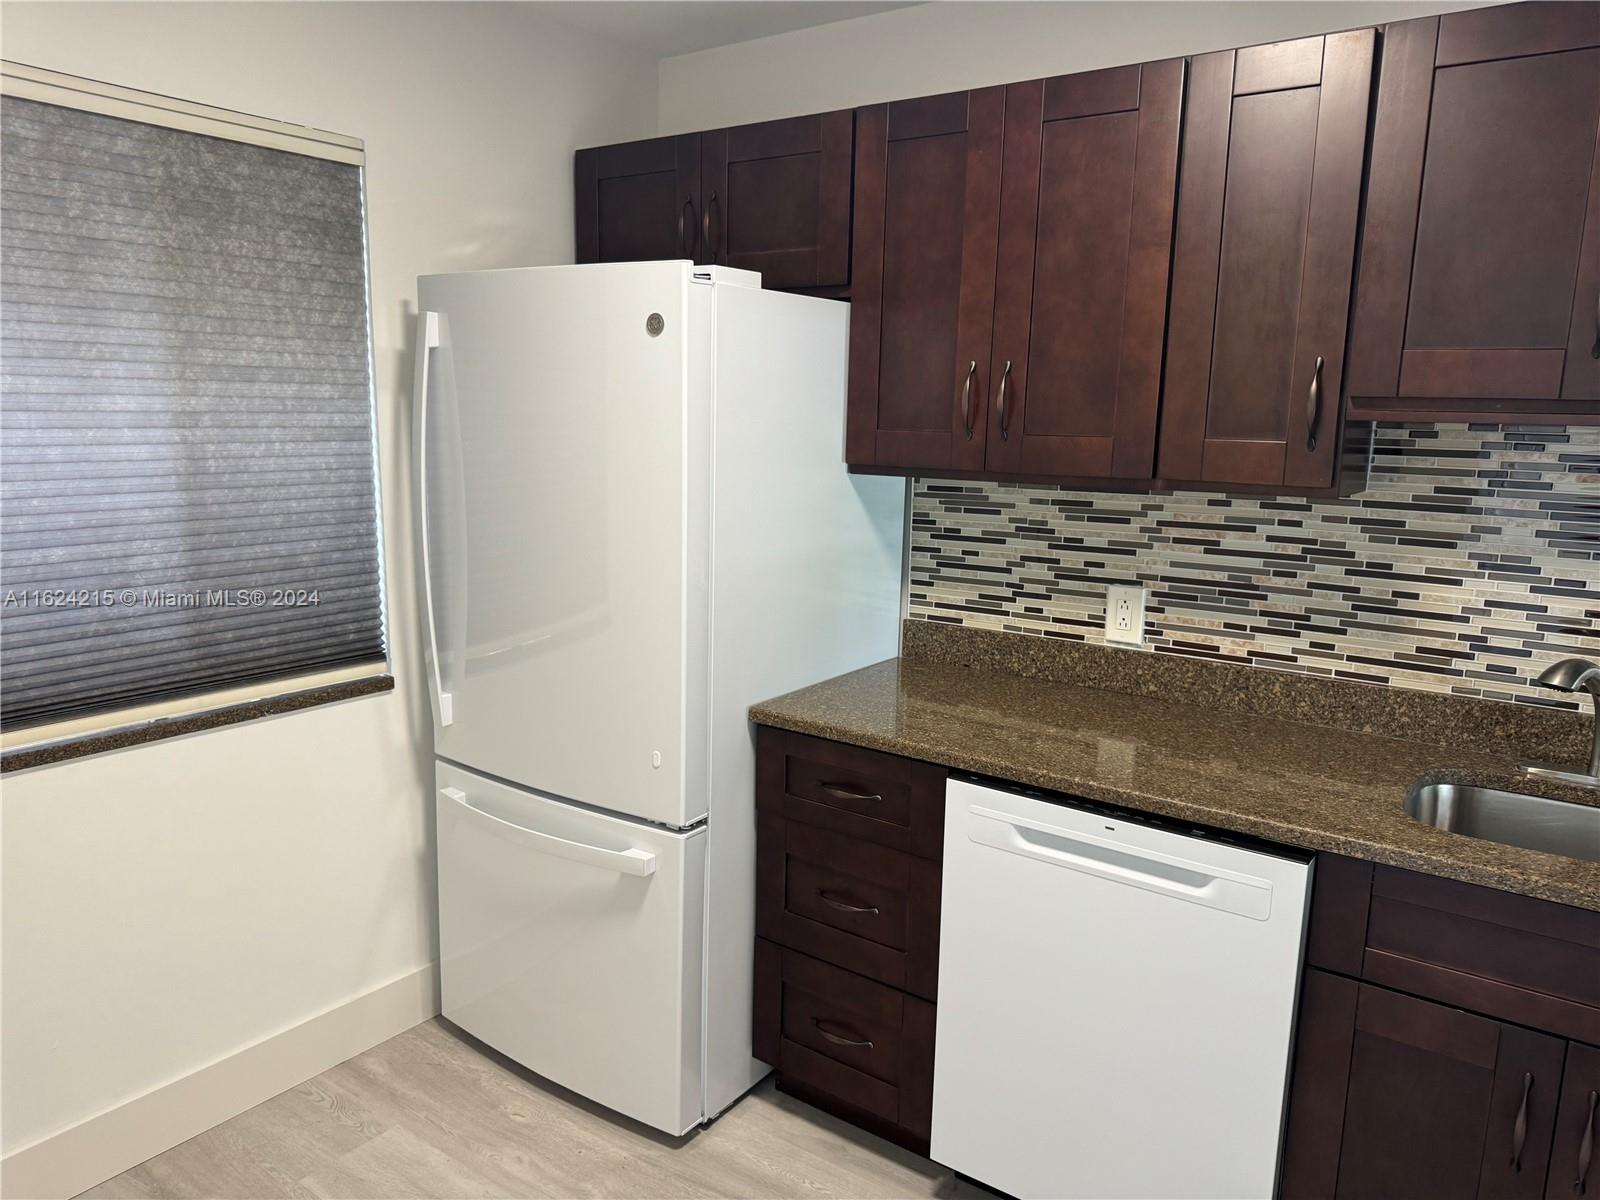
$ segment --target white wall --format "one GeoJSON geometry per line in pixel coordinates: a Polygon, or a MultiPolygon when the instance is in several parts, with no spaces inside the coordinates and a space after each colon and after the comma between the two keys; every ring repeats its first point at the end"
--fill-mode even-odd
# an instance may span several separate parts
{"type": "Polygon", "coordinates": [[[1409,0],[1202,0],[1198,2],[952,2],[906,8],[665,59],[660,66],[659,132],[673,133],[801,114],[1285,39],[1475,6],[1468,0],[1413,2],[1409,0]]]}
{"type": "Polygon", "coordinates": [[[3,1150],[12,1152],[428,964],[435,956],[429,726],[418,661],[406,462],[410,327],[404,315],[420,272],[572,261],[572,148],[648,135],[654,130],[654,63],[516,5],[341,3],[6,4],[0,14],[1,52],[14,60],[349,134],[366,139],[377,399],[395,693],[6,777],[3,787],[3,1150]]]}

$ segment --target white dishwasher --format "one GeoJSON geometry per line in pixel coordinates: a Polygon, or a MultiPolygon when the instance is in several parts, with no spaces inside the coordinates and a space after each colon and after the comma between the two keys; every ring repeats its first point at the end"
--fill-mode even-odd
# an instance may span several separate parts
{"type": "Polygon", "coordinates": [[[1311,870],[1309,858],[1271,852],[1105,810],[952,778],[947,787],[931,1157],[987,1185],[1021,1198],[1269,1198],[1275,1185],[1311,870]]]}

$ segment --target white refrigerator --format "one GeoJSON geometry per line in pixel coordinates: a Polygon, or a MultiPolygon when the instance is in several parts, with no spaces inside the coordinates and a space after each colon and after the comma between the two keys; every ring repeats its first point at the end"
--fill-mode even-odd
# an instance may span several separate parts
{"type": "Polygon", "coordinates": [[[420,277],[413,449],[428,680],[434,715],[443,1016],[542,1076],[657,1129],[679,1135],[718,1114],[766,1073],[750,1051],[754,884],[753,739],[745,714],[750,703],[896,654],[905,499],[903,480],[847,474],[842,462],[848,306],[764,290],[753,273],[662,261],[488,271],[420,277]]]}

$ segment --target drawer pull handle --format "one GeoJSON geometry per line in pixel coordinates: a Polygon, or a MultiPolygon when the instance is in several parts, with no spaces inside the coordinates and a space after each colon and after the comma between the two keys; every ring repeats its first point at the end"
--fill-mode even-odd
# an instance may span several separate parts
{"type": "Polygon", "coordinates": [[[813,1017],[812,1023],[819,1033],[828,1041],[838,1045],[869,1049],[874,1048],[874,1043],[870,1040],[847,1035],[856,1032],[840,1024],[813,1017]],[[833,1032],[838,1029],[844,1032],[833,1032]]]}
{"type": "Polygon", "coordinates": [[[818,786],[824,791],[836,798],[867,802],[881,802],[883,798],[881,794],[868,792],[843,783],[823,781],[818,786]]]}
{"type": "Polygon", "coordinates": [[[815,893],[824,903],[837,910],[852,913],[865,913],[877,915],[881,912],[878,906],[853,903],[828,890],[818,888],[815,893]]]}
{"type": "Polygon", "coordinates": [[[1519,1174],[1523,1166],[1521,1161],[1526,1139],[1529,1103],[1534,1077],[1532,1073],[1524,1073],[1521,1101],[1514,1122],[1510,1167],[1519,1174]]]}
{"type": "Polygon", "coordinates": [[[1597,1103],[1600,1099],[1600,1092],[1592,1090],[1588,1093],[1587,1102],[1588,1110],[1578,1154],[1577,1165],[1577,1175],[1573,1185],[1573,1191],[1579,1195],[1585,1195],[1587,1178],[1593,1155],[1595,1135],[1595,1122],[1597,1103]]]}

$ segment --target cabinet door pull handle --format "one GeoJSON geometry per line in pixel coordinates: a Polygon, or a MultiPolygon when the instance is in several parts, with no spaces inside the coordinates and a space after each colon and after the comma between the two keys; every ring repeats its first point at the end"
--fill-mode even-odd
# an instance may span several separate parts
{"type": "Polygon", "coordinates": [[[718,234],[722,233],[721,226],[720,203],[717,191],[712,191],[707,200],[703,218],[703,245],[707,263],[718,263],[718,242],[721,238],[713,238],[712,229],[712,209],[716,208],[717,216],[718,234]]]}
{"type": "Polygon", "coordinates": [[[1324,361],[1323,356],[1317,356],[1308,392],[1306,411],[1307,437],[1306,451],[1314,451],[1317,444],[1317,431],[1320,420],[1321,406],[1322,376],[1324,361]]]}
{"type": "Polygon", "coordinates": [[[1520,1173],[1522,1167],[1521,1160],[1526,1138],[1529,1103],[1534,1077],[1532,1073],[1524,1073],[1521,1099],[1514,1123],[1512,1142],[1512,1152],[1509,1164],[1513,1171],[1520,1173]]]}
{"type": "Polygon", "coordinates": [[[1592,359],[1600,359],[1600,288],[1597,288],[1595,325],[1595,339],[1590,351],[1592,359]]]}
{"type": "Polygon", "coordinates": [[[868,1049],[872,1049],[875,1045],[871,1040],[849,1035],[856,1032],[845,1026],[813,1017],[812,1024],[825,1039],[835,1044],[868,1049]]]}
{"type": "Polygon", "coordinates": [[[1012,360],[1007,360],[1004,369],[998,395],[998,407],[999,429],[1002,441],[1008,440],[1008,432],[1009,418],[1007,400],[1009,378],[1012,368],[1012,360]]]}
{"type": "Polygon", "coordinates": [[[1597,1103],[1600,1099],[1600,1093],[1592,1089],[1588,1094],[1587,1100],[1588,1110],[1586,1115],[1583,1135],[1578,1152],[1577,1165],[1577,1173],[1573,1186],[1573,1191],[1580,1196],[1585,1194],[1587,1177],[1593,1156],[1595,1135],[1595,1120],[1597,1103]]]}
{"type": "Polygon", "coordinates": [[[970,440],[973,433],[973,425],[971,401],[971,390],[976,368],[976,360],[970,360],[961,395],[961,414],[966,438],[970,440]]]}
{"type": "Polygon", "coordinates": [[[852,902],[835,893],[819,888],[815,893],[825,904],[837,910],[852,913],[864,913],[879,916],[880,910],[878,906],[861,904],[852,902]]]}
{"type": "Polygon", "coordinates": [[[685,200],[679,215],[678,226],[678,239],[680,254],[690,260],[694,260],[699,231],[696,227],[694,201],[692,195],[685,200]],[[686,234],[691,235],[691,239],[686,243],[686,234]]]}
{"type": "Polygon", "coordinates": [[[880,802],[884,798],[878,793],[869,792],[842,783],[823,781],[818,786],[824,791],[836,798],[867,802],[880,802]]]}

